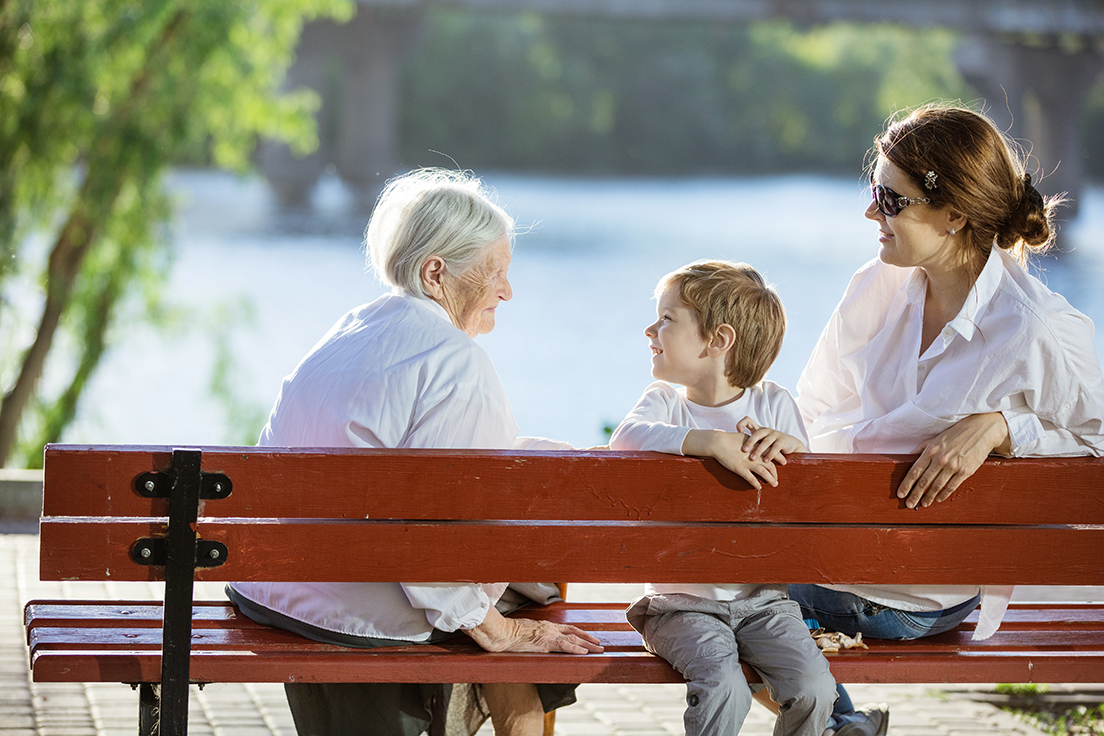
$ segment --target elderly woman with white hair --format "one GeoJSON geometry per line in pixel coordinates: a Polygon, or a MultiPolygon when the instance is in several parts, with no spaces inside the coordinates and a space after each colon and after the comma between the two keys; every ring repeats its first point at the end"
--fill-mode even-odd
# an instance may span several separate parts
{"type": "MultiPolygon", "coordinates": [[[[563,443],[519,438],[509,403],[488,355],[472,339],[494,329],[496,308],[513,296],[507,274],[511,259],[512,219],[489,199],[478,179],[463,173],[424,168],[391,181],[381,195],[366,230],[366,245],[374,271],[393,291],[344,315],[286,378],[259,442],[262,446],[503,449],[563,449],[563,443]]],[[[425,644],[465,633],[486,650],[584,654],[602,650],[595,638],[576,627],[501,615],[531,598],[543,603],[557,594],[552,584],[417,584],[397,583],[233,583],[227,593],[248,617],[324,642],[361,647],[425,644]]],[[[415,736],[425,730],[453,691],[449,685],[343,684],[287,684],[287,695],[299,734],[359,733],[415,736]]],[[[479,727],[486,706],[497,734],[541,734],[544,712],[574,702],[573,686],[485,684],[469,700],[476,715],[459,728],[479,727]]]]}

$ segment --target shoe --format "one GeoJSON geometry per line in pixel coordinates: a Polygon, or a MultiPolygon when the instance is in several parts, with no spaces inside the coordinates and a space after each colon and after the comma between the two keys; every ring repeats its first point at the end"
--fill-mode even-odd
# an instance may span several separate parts
{"type": "Polygon", "coordinates": [[[889,710],[887,703],[866,705],[855,714],[865,716],[864,720],[842,725],[835,731],[835,736],[886,736],[888,730],[889,710]]]}

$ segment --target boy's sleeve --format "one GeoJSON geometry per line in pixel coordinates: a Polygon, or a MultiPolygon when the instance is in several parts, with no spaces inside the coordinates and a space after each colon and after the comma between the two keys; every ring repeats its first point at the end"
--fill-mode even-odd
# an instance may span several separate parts
{"type": "Polygon", "coordinates": [[[649,386],[634,408],[615,430],[610,441],[610,448],[614,450],[647,450],[682,455],[682,445],[691,428],[673,423],[673,414],[678,401],[677,391],[670,385],[664,382],[657,382],[649,386]]]}

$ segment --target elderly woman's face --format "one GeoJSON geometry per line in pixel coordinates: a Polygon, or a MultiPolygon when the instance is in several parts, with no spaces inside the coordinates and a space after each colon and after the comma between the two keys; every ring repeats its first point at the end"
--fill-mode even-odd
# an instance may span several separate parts
{"type": "Polygon", "coordinates": [[[511,251],[508,239],[504,238],[487,248],[482,258],[462,273],[455,275],[445,272],[441,280],[442,297],[439,301],[448,313],[454,325],[472,337],[490,332],[495,327],[495,311],[500,301],[507,301],[512,298],[512,290],[507,275],[511,259],[511,251]]]}

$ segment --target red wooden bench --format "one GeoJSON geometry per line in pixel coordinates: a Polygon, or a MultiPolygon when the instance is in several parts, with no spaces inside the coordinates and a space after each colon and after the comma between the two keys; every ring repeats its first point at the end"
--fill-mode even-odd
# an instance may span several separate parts
{"type": "MultiPolygon", "coordinates": [[[[464,637],[444,644],[363,650],[321,644],[251,622],[226,601],[192,601],[192,580],[439,581],[565,580],[587,583],[667,582],[928,583],[1104,585],[1104,459],[991,460],[947,502],[921,510],[904,509],[892,493],[910,463],[903,456],[807,455],[780,469],[780,487],[757,492],[712,461],[647,453],[215,448],[176,451],[164,447],[48,446],[41,537],[41,577],[46,580],[166,580],[164,601],[32,601],[25,609],[34,681],[120,682],[141,685],[140,730],[150,734],[159,715],[161,736],[186,733],[188,682],[681,682],[681,676],[645,650],[622,616],[625,603],[559,603],[520,614],[573,623],[600,637],[606,653],[587,656],[485,653],[464,637]]],[[[985,642],[970,642],[973,617],[952,633],[912,642],[869,641],[870,648],[829,655],[832,671],[840,682],[1104,682],[1104,606],[1091,604],[1013,605],[998,633],[985,642]]]]}

